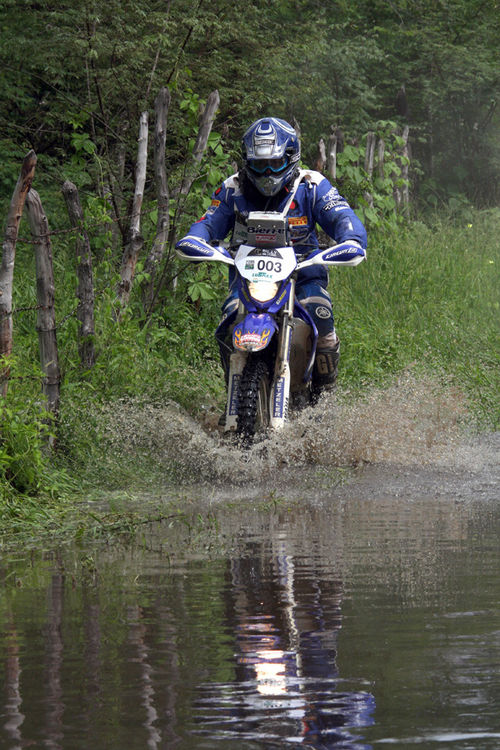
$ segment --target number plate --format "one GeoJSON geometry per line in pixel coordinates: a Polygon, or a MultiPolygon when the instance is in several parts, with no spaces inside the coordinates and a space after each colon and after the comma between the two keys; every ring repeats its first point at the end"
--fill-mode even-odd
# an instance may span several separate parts
{"type": "Polygon", "coordinates": [[[257,248],[247,245],[241,245],[235,257],[235,264],[240,275],[249,281],[255,282],[262,281],[273,281],[277,282],[287,278],[291,275],[297,264],[295,254],[292,247],[274,248],[257,248]]]}

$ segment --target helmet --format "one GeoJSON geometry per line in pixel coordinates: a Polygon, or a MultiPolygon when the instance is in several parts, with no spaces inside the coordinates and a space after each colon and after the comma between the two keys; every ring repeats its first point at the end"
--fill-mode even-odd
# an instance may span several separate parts
{"type": "Polygon", "coordinates": [[[243,155],[245,162],[245,170],[248,178],[263,195],[270,197],[275,195],[292,179],[297,168],[300,157],[300,141],[294,128],[285,121],[277,118],[262,118],[253,123],[244,134],[242,143],[243,155]]]}

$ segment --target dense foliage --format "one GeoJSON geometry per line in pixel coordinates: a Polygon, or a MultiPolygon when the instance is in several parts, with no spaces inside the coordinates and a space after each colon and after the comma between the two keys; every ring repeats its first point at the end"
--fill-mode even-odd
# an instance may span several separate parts
{"type": "Polygon", "coordinates": [[[65,1],[58,3],[5,0],[2,5],[0,127],[0,189],[9,193],[14,165],[30,146],[42,157],[45,169],[52,168],[51,180],[69,176],[80,186],[97,187],[100,180],[125,192],[131,188],[138,117],[142,110],[151,109],[158,87],[168,85],[175,96],[169,120],[168,163],[172,176],[185,154],[187,140],[179,105],[189,88],[203,98],[216,87],[222,96],[217,130],[223,134],[226,149],[234,153],[243,128],[256,117],[269,112],[299,122],[309,162],[314,158],[318,137],[328,135],[331,125],[340,126],[352,136],[360,136],[382,119],[411,125],[413,158],[422,167],[414,186],[425,200],[446,199],[457,192],[484,204],[499,198],[500,142],[498,126],[500,12],[495,0],[421,0],[417,2],[369,0],[319,2],[315,0],[251,0],[240,15],[231,0],[152,0],[65,1]],[[126,156],[123,178],[117,171],[122,149],[126,156]]]}

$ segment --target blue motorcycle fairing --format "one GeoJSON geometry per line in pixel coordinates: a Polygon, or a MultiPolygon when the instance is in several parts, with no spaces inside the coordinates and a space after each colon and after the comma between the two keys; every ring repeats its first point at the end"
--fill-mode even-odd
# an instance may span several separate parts
{"type": "Polygon", "coordinates": [[[233,341],[233,346],[240,351],[259,351],[267,347],[272,338],[273,334],[278,330],[278,326],[273,318],[267,313],[248,313],[244,319],[234,328],[232,337],[233,341]]]}
{"type": "MultiPolygon", "coordinates": [[[[311,379],[318,337],[318,332],[314,320],[305,307],[303,307],[296,299],[294,307],[294,316],[302,320],[309,325],[312,331],[312,340],[311,355],[303,377],[303,382],[307,383],[311,379]]],[[[229,329],[236,319],[239,310],[236,306],[230,313],[221,320],[216,330],[215,336],[220,348],[222,360],[228,355],[224,353],[230,350],[226,341],[226,337],[229,329]]],[[[275,330],[279,327],[271,317],[272,324],[275,330]]],[[[254,317],[257,317],[255,310],[253,310],[254,317]]]]}

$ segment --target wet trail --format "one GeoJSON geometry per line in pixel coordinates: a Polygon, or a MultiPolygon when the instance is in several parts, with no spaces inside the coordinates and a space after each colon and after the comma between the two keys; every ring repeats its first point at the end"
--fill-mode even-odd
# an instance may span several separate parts
{"type": "Polygon", "coordinates": [[[400,750],[417,745],[424,750],[498,750],[500,739],[500,502],[500,433],[475,435],[468,427],[464,401],[458,392],[405,378],[388,390],[370,392],[364,400],[326,399],[316,410],[303,412],[283,433],[244,452],[226,443],[215,431],[210,414],[200,424],[173,405],[147,406],[127,403],[101,414],[107,438],[121,458],[152,462],[165,472],[165,482],[129,502],[142,513],[173,500],[187,516],[150,524],[134,540],[112,545],[100,540],[26,554],[3,561],[0,604],[0,686],[0,748],[49,747],[55,750],[101,748],[108,750],[290,750],[299,746],[319,750],[373,750],[387,746],[400,750]]]}

